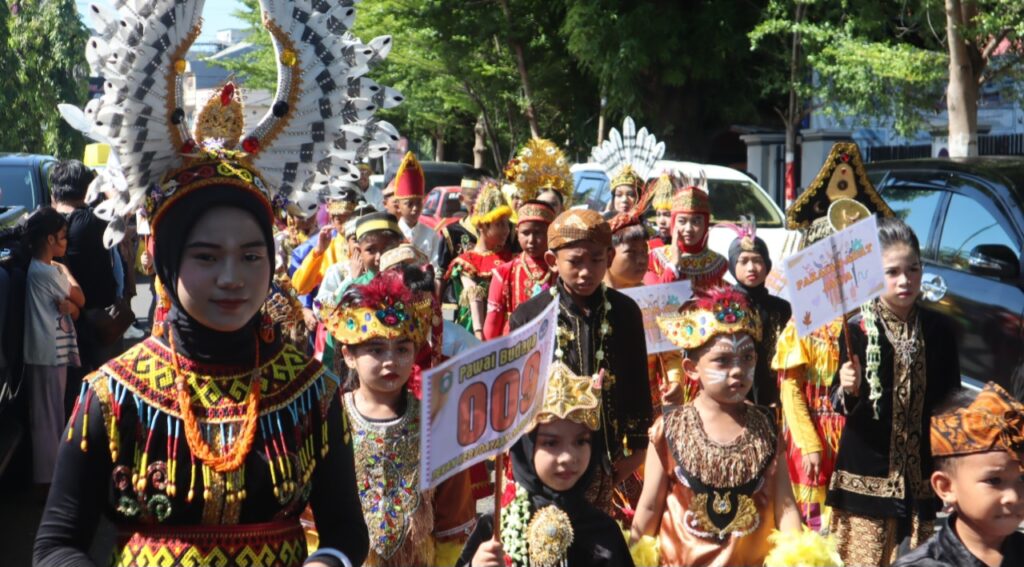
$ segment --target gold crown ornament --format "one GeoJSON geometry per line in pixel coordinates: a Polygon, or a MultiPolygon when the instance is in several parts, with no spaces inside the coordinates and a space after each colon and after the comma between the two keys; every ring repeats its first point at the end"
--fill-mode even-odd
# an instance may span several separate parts
{"type": "Polygon", "coordinates": [[[531,139],[507,165],[504,171],[506,179],[519,189],[521,199],[525,201],[534,200],[544,190],[555,190],[561,195],[564,207],[569,209],[573,196],[573,181],[569,163],[563,152],[554,142],[544,139],[531,139]]]}
{"type": "Polygon", "coordinates": [[[625,164],[611,180],[610,185],[613,191],[620,186],[629,186],[639,193],[644,183],[644,179],[636,172],[630,164],[625,164]]]}
{"type": "Polygon", "coordinates": [[[513,212],[511,208],[507,203],[499,185],[493,180],[487,180],[482,184],[471,219],[472,224],[477,227],[511,217],[513,212]]]}
{"type": "Polygon", "coordinates": [[[653,208],[657,211],[672,211],[673,197],[676,187],[670,174],[666,172],[661,174],[648,190],[652,195],[651,201],[653,208]]]}
{"type": "Polygon", "coordinates": [[[111,195],[94,210],[108,224],[103,243],[110,248],[123,239],[129,219],[143,207],[155,236],[164,211],[194,190],[213,186],[235,188],[257,195],[272,209],[304,215],[317,209],[321,190],[337,181],[357,182],[361,176],[357,160],[383,156],[400,137],[394,127],[373,117],[377,109],[400,105],[402,95],[363,76],[387,56],[391,48],[391,36],[382,36],[364,44],[349,32],[356,10],[338,6],[296,8],[295,3],[259,0],[263,23],[277,54],[277,90],[265,114],[247,127],[241,93],[232,82],[225,83],[198,113],[193,125],[183,106],[188,68],[185,56],[200,34],[204,0],[176,1],[141,0],[115,3],[115,8],[94,5],[88,14],[97,33],[86,45],[85,55],[94,76],[106,77],[102,95],[81,108],[61,103],[57,108],[65,121],[91,139],[111,145],[108,163],[89,190],[94,195],[111,195]]]}
{"type": "Polygon", "coordinates": [[[552,363],[542,408],[534,420],[535,425],[549,423],[559,419],[565,419],[582,425],[593,431],[600,429],[601,419],[601,398],[602,386],[600,376],[579,376],[572,372],[564,362],[557,360],[552,363]]]}
{"type": "Polygon", "coordinates": [[[672,199],[671,210],[676,213],[702,213],[710,216],[711,212],[710,200],[707,191],[699,187],[690,185],[683,188],[675,192],[672,199]]]}
{"type": "Polygon", "coordinates": [[[717,335],[747,333],[756,341],[761,339],[762,333],[759,317],[749,306],[743,294],[729,288],[709,289],[704,296],[686,303],[682,306],[677,314],[657,317],[657,322],[663,334],[675,345],[686,350],[698,349],[717,335]]]}
{"type": "Polygon", "coordinates": [[[373,339],[410,339],[418,348],[424,344],[431,330],[432,318],[432,299],[429,294],[415,294],[406,287],[400,274],[392,272],[382,272],[365,285],[353,287],[343,295],[342,301],[337,307],[322,314],[325,326],[335,339],[345,345],[357,345],[373,339]]]}

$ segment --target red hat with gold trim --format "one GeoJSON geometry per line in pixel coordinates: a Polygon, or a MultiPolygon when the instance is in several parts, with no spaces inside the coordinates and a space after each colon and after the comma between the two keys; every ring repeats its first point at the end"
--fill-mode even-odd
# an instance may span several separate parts
{"type": "Polygon", "coordinates": [[[551,205],[545,202],[537,200],[532,200],[521,204],[517,211],[517,219],[519,223],[528,222],[539,222],[550,225],[554,220],[556,216],[555,212],[551,205]]]}
{"type": "Polygon", "coordinates": [[[395,175],[393,182],[395,199],[404,199],[416,197],[423,197],[425,194],[425,178],[423,170],[415,156],[412,152],[407,152],[402,161],[395,175]]]}

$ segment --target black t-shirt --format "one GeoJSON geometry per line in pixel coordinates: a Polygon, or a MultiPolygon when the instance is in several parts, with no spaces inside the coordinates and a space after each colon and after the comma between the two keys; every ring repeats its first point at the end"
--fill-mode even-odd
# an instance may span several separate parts
{"type": "Polygon", "coordinates": [[[103,308],[115,303],[117,288],[113,266],[113,257],[111,251],[106,249],[103,244],[103,236],[107,223],[95,215],[90,209],[82,207],[66,215],[69,223],[68,232],[68,247],[64,258],[64,262],[81,287],[86,301],[85,308],[103,308]]]}

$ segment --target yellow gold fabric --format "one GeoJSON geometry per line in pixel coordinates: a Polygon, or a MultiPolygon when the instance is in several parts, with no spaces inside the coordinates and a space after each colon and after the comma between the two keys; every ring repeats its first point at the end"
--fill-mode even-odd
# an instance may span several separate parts
{"type": "Polygon", "coordinates": [[[601,384],[595,382],[595,377],[575,375],[562,361],[555,361],[552,365],[542,408],[536,419],[536,423],[548,423],[558,419],[566,419],[583,425],[594,431],[600,430],[601,402],[601,384]]]}
{"type": "Polygon", "coordinates": [[[342,234],[333,238],[325,253],[318,253],[315,248],[304,258],[302,263],[292,276],[291,281],[296,293],[300,295],[305,295],[310,293],[322,283],[328,269],[335,264],[349,261],[347,240],[342,234]]]}
{"type": "Polygon", "coordinates": [[[569,162],[562,151],[554,142],[544,139],[531,139],[505,167],[505,178],[517,186],[522,200],[534,200],[541,191],[551,189],[561,194],[564,207],[569,209],[573,196],[573,181],[569,162]]]}

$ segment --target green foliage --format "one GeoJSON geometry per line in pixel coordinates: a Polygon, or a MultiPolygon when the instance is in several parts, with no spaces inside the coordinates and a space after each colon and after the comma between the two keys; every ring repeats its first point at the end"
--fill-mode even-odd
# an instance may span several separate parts
{"type": "Polygon", "coordinates": [[[51,0],[46,2],[21,2],[19,14],[13,16],[4,2],[0,1],[0,93],[0,123],[4,124],[0,136],[0,150],[33,152],[80,159],[86,142],[81,135],[62,120],[56,109],[57,104],[64,102],[78,106],[84,105],[87,99],[88,67],[83,53],[89,34],[78,16],[74,0],[51,0]]]}

